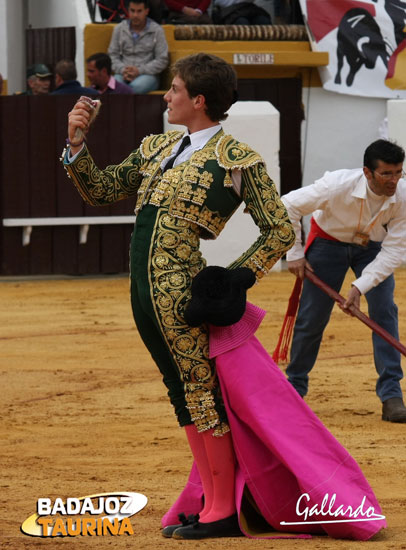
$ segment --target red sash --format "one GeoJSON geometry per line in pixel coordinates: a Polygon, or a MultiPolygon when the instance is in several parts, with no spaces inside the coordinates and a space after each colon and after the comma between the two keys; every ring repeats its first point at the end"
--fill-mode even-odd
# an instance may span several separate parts
{"type": "MultiPolygon", "coordinates": [[[[277,364],[280,361],[287,361],[287,357],[292,337],[294,325],[297,313],[303,282],[298,276],[297,276],[293,290],[289,299],[288,306],[285,316],[277,345],[272,355],[273,359],[277,364]]],[[[325,232],[312,217],[310,225],[310,229],[305,246],[305,253],[307,252],[316,237],[334,241],[339,241],[325,232]]]]}
{"type": "Polygon", "coordinates": [[[335,238],[326,233],[317,223],[312,216],[310,224],[310,230],[306,241],[305,248],[305,254],[317,236],[324,239],[335,241],[339,240],[335,238]]]}

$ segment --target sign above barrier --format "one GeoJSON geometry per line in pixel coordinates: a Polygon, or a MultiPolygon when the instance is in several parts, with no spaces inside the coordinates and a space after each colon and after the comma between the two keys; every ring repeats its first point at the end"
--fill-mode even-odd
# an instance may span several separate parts
{"type": "Polygon", "coordinates": [[[233,63],[236,65],[274,65],[274,55],[271,53],[233,53],[233,63]]]}

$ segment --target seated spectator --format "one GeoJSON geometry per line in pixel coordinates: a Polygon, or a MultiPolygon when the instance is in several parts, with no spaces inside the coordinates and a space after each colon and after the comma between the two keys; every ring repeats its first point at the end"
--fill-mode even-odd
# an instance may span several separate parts
{"type": "Polygon", "coordinates": [[[243,0],[215,0],[214,4],[215,22],[220,24],[235,25],[267,25],[271,24],[271,19],[269,13],[251,1],[243,0]]]}
{"type": "Polygon", "coordinates": [[[167,17],[167,22],[174,24],[212,24],[213,22],[207,12],[207,10],[210,4],[210,0],[165,0],[166,6],[168,7],[169,13],[167,17]]]}
{"type": "Polygon", "coordinates": [[[45,95],[49,93],[50,86],[51,82],[51,78],[52,74],[48,67],[44,64],[35,64],[28,67],[27,72],[27,91],[18,95],[45,95]]]}
{"type": "Polygon", "coordinates": [[[110,56],[105,53],[96,53],[86,59],[87,67],[87,76],[93,88],[101,94],[132,94],[133,92],[132,88],[126,84],[117,81],[112,75],[112,64],[110,56]]]}
{"type": "Polygon", "coordinates": [[[53,95],[71,94],[84,95],[98,95],[98,91],[93,88],[83,87],[77,79],[77,73],[75,64],[72,60],[64,59],[59,61],[58,61],[55,67],[55,81],[56,89],[50,94],[53,95]]]}
{"type": "Polygon", "coordinates": [[[149,10],[147,0],[129,0],[129,19],[121,22],[114,29],[108,51],[112,60],[112,65],[116,80],[130,85],[134,93],[139,94],[147,93],[159,87],[159,75],[167,67],[169,60],[167,41],[162,27],[148,17],[149,10]]]}

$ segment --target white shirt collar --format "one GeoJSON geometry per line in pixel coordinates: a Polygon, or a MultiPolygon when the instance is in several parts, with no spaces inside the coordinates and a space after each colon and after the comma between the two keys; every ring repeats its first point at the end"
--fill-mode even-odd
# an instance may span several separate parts
{"type": "Polygon", "coordinates": [[[221,125],[217,123],[217,125],[189,134],[188,129],[183,136],[189,135],[191,140],[191,146],[193,150],[198,150],[203,148],[206,144],[215,134],[221,130],[221,125]]]}
{"type": "Polygon", "coordinates": [[[177,152],[181,145],[182,141],[185,136],[190,136],[191,144],[186,147],[175,160],[174,167],[189,159],[195,151],[202,149],[213,136],[219,132],[222,128],[220,124],[190,134],[188,130],[186,130],[182,137],[173,149],[171,156],[164,159],[161,164],[161,168],[164,168],[169,159],[177,154],[177,152]]]}
{"type": "Polygon", "coordinates": [[[366,199],[367,195],[367,188],[366,190],[367,184],[368,186],[367,180],[362,170],[361,169],[360,174],[358,180],[356,183],[352,192],[352,196],[363,199],[366,199]]]}

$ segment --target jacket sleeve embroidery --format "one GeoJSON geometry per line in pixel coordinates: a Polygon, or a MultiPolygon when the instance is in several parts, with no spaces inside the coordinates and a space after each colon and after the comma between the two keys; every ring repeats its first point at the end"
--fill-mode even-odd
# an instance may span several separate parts
{"type": "Polygon", "coordinates": [[[78,157],[71,165],[64,160],[64,167],[75,186],[82,197],[89,205],[97,206],[108,205],[136,194],[143,176],[140,172],[140,167],[142,160],[138,150],[133,152],[123,161],[120,164],[107,166],[104,170],[100,170],[95,164],[85,145],[78,157]]]}
{"type": "Polygon", "coordinates": [[[260,235],[250,248],[231,264],[228,268],[247,267],[253,271],[258,279],[262,278],[272,267],[293,245],[295,238],[295,233],[285,208],[278,194],[274,184],[268,175],[262,162],[242,171],[242,197],[246,205],[247,210],[260,230],[260,235]]]}

